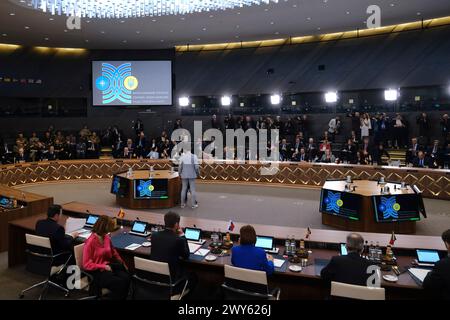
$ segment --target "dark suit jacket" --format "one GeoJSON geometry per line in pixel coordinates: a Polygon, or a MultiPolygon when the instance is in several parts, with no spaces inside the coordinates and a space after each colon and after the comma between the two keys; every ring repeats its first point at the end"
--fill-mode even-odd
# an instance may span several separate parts
{"type": "MultiPolygon", "coordinates": [[[[63,226],[62,226],[52,219],[48,218],[43,220],[38,221],[36,225],[36,235],[50,238],[53,254],[57,254],[63,252],[71,252],[72,250],[73,238],[65,234],[65,230],[63,226]]],[[[67,260],[67,256],[64,255],[56,259],[55,264],[63,263],[67,260]]]]}
{"type": "Polygon", "coordinates": [[[425,157],[423,160],[423,165],[424,166],[420,165],[420,160],[417,156],[415,159],[414,157],[413,163],[412,161],[414,167],[432,167],[433,165],[433,164],[428,157],[425,157]]]}
{"type": "Polygon", "coordinates": [[[450,257],[447,257],[438,261],[432,271],[428,274],[424,280],[423,285],[423,289],[431,291],[435,295],[442,299],[450,300],[450,257]]]}
{"type": "Polygon", "coordinates": [[[180,237],[171,230],[165,228],[165,230],[152,234],[152,238],[151,259],[162,262],[168,262],[172,279],[175,280],[182,276],[184,271],[181,264],[181,259],[188,259],[190,254],[188,245],[187,241],[185,237],[180,237]]]}
{"type": "Polygon", "coordinates": [[[362,258],[359,254],[352,252],[345,256],[336,256],[332,258],[330,262],[321,272],[321,277],[325,280],[330,282],[332,281],[339,282],[356,285],[367,286],[367,279],[371,275],[367,273],[367,269],[372,263],[366,259],[362,258]]]}

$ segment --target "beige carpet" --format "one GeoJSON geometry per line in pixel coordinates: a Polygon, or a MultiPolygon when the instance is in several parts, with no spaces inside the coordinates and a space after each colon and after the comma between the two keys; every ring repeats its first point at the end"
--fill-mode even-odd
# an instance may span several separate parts
{"type": "MultiPolygon", "coordinates": [[[[188,207],[184,209],[174,208],[173,210],[185,216],[225,220],[281,226],[310,227],[318,229],[331,229],[322,225],[319,209],[320,190],[307,189],[243,185],[235,184],[203,184],[197,183],[199,208],[195,209],[188,207]]],[[[31,185],[20,187],[27,191],[55,197],[55,202],[61,204],[73,201],[77,201],[115,207],[115,196],[110,193],[110,181],[87,181],[74,183],[66,182],[31,185]]],[[[450,206],[448,201],[425,199],[425,204],[429,219],[422,219],[417,225],[417,234],[424,235],[439,235],[446,229],[450,227],[450,206]]],[[[163,213],[168,210],[152,210],[163,213]]]]}

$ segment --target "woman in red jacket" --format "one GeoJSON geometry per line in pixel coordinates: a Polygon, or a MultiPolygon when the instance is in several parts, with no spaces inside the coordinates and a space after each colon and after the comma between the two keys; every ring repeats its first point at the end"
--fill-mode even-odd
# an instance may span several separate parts
{"type": "Polygon", "coordinates": [[[105,288],[109,290],[111,299],[127,299],[130,282],[130,278],[125,264],[115,248],[113,247],[109,234],[114,228],[114,222],[109,216],[100,216],[94,226],[91,235],[85,243],[83,254],[83,269],[91,273],[94,277],[94,281],[99,288],[105,288]]]}

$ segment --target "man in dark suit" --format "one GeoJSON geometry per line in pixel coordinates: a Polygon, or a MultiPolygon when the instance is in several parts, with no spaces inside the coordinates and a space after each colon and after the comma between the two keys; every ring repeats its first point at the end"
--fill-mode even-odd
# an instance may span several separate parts
{"type": "MultiPolygon", "coordinates": [[[[173,282],[183,277],[188,277],[189,283],[188,288],[192,291],[196,283],[196,278],[194,274],[187,274],[182,265],[182,260],[188,260],[190,253],[188,243],[180,226],[180,216],[174,212],[169,212],[164,215],[165,230],[152,234],[152,247],[150,259],[168,263],[173,282]]],[[[175,288],[179,290],[183,288],[175,288]]]]}
{"type": "Polygon", "coordinates": [[[326,281],[333,281],[355,285],[366,286],[368,278],[371,274],[367,272],[369,267],[372,263],[366,259],[365,259],[360,256],[364,248],[364,240],[360,234],[352,233],[347,236],[347,241],[346,243],[348,254],[344,256],[334,256],[329,263],[321,272],[321,277],[326,281]]]}
{"type": "Polygon", "coordinates": [[[357,161],[357,149],[352,139],[348,139],[347,142],[347,143],[341,152],[341,156],[342,160],[347,162],[350,163],[356,163],[357,161]]]}
{"type": "Polygon", "coordinates": [[[423,283],[423,288],[428,291],[429,291],[435,296],[446,300],[450,300],[450,228],[442,234],[442,240],[443,240],[448,252],[446,257],[437,262],[432,271],[428,273],[423,283]]]}
{"type": "MultiPolygon", "coordinates": [[[[57,205],[53,205],[48,208],[47,219],[41,220],[37,222],[36,227],[36,235],[50,238],[52,249],[54,255],[64,252],[72,253],[73,249],[73,240],[79,235],[76,233],[72,234],[72,236],[66,235],[64,227],[58,223],[60,219],[61,211],[61,206],[57,205]]],[[[64,264],[67,260],[69,256],[67,255],[61,255],[56,258],[53,265],[59,265],[64,264]]]]}
{"type": "Polygon", "coordinates": [[[432,168],[434,167],[434,165],[430,160],[428,157],[426,157],[424,152],[423,151],[419,151],[416,158],[412,161],[412,163],[414,167],[425,168],[425,167],[432,168]]]}

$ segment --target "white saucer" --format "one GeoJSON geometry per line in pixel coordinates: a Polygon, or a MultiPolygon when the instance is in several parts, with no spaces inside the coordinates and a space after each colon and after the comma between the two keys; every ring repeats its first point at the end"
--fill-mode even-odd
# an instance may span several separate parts
{"type": "Polygon", "coordinates": [[[151,242],[143,242],[142,245],[144,247],[150,247],[151,246],[151,242]]]}
{"type": "Polygon", "coordinates": [[[215,255],[207,255],[205,258],[206,261],[211,262],[215,261],[217,258],[215,255]]]}
{"type": "Polygon", "coordinates": [[[289,268],[290,271],[295,272],[300,272],[302,271],[302,267],[297,265],[290,265],[289,268]]]}
{"type": "Polygon", "coordinates": [[[385,275],[384,274],[383,279],[389,282],[396,282],[398,281],[398,277],[394,275],[385,275]]]}

